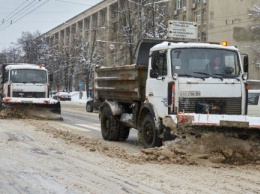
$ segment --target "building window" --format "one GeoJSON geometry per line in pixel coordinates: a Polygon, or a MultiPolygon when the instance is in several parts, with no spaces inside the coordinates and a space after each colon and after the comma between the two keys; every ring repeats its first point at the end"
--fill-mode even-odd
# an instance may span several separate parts
{"type": "Polygon", "coordinates": [[[187,6],[187,0],[182,0],[183,7],[186,6],[187,6]]]}
{"type": "Polygon", "coordinates": [[[184,15],[183,14],[182,21],[186,21],[187,19],[186,20],[186,15],[184,15]]]}
{"type": "Polygon", "coordinates": [[[162,5],[161,9],[161,13],[164,17],[167,13],[167,7],[165,3],[164,5],[162,5]]]}
{"type": "Polygon", "coordinates": [[[176,9],[178,10],[182,8],[182,0],[176,0],[176,9]]]}
{"type": "Polygon", "coordinates": [[[207,19],[207,13],[206,9],[203,9],[202,12],[202,21],[203,25],[206,25],[207,19]]]}
{"type": "Polygon", "coordinates": [[[187,3],[187,0],[176,0],[176,9],[178,10],[184,8],[182,7],[186,7],[187,3]]]}
{"type": "Polygon", "coordinates": [[[195,11],[194,16],[194,21],[197,22],[198,25],[201,25],[201,10],[197,10],[199,11],[195,11]]]}
{"type": "Polygon", "coordinates": [[[201,32],[201,41],[202,41],[206,42],[207,40],[206,33],[205,32],[201,32]]]}

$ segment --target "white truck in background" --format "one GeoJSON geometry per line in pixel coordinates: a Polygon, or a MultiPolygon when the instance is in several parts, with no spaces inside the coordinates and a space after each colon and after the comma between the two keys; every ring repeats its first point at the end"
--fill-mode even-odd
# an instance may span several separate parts
{"type": "Polygon", "coordinates": [[[49,76],[47,69],[42,65],[19,63],[14,64],[0,64],[0,104],[1,108],[20,108],[24,110],[29,109],[40,110],[38,111],[46,110],[50,111],[54,113],[60,114],[61,111],[60,106],[60,102],[53,99],[49,98],[49,83],[51,79],[52,81],[52,76],[49,76]]]}
{"type": "Polygon", "coordinates": [[[193,133],[206,133],[210,132],[225,133],[239,137],[249,136],[253,133],[260,134],[260,118],[247,116],[247,82],[248,60],[247,54],[243,58],[237,47],[231,46],[225,46],[214,43],[184,42],[175,42],[174,41],[150,39],[140,41],[135,52],[135,64],[115,67],[98,67],[95,69],[94,88],[94,103],[99,104],[102,137],[106,140],[113,141],[127,140],[130,128],[134,128],[138,130],[138,134],[143,146],[147,148],[162,145],[163,140],[168,140],[182,134],[193,133]],[[219,57],[221,61],[221,71],[217,72],[213,72],[209,66],[214,57],[219,57]]]}

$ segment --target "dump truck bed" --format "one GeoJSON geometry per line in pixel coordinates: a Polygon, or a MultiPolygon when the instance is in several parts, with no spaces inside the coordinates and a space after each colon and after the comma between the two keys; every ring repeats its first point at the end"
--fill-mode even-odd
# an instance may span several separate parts
{"type": "Polygon", "coordinates": [[[95,84],[94,82],[95,98],[97,99],[104,100],[108,99],[126,103],[130,103],[134,101],[143,101],[145,98],[145,86],[147,74],[147,66],[129,65],[124,66],[96,68],[95,73],[95,84]]]}
{"type": "Polygon", "coordinates": [[[159,43],[167,40],[164,39],[142,39],[137,43],[134,56],[133,57],[133,61],[134,65],[117,66],[111,67],[111,65],[108,67],[101,67],[95,69],[94,86],[94,92],[95,90],[94,98],[102,101],[107,99],[116,101],[124,103],[130,103],[134,101],[144,101],[145,97],[145,86],[146,82],[148,65],[150,48],[159,43]]]}

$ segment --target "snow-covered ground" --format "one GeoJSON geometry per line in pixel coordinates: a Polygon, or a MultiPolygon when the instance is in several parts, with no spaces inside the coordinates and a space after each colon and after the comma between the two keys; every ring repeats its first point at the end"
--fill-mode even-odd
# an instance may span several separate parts
{"type": "Polygon", "coordinates": [[[74,102],[79,102],[86,103],[86,102],[88,98],[86,95],[86,91],[82,91],[82,96],[80,99],[80,91],[73,91],[75,92],[70,92],[71,96],[71,101],[74,102]]]}

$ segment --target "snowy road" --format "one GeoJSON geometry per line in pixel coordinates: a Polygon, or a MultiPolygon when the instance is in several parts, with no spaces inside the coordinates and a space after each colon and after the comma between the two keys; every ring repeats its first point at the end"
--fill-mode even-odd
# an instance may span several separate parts
{"type": "Polygon", "coordinates": [[[63,122],[53,121],[21,120],[16,120],[0,119],[0,193],[9,193],[13,194],[20,193],[89,193],[93,194],[102,193],[120,194],[127,193],[156,193],[236,193],[260,193],[260,164],[234,165],[211,163],[205,159],[198,161],[188,160],[186,156],[182,155],[170,160],[161,156],[167,156],[165,150],[160,149],[142,150],[140,146],[132,144],[128,142],[110,142],[104,141],[90,131],[79,130],[80,127],[69,125],[63,122]],[[154,155],[160,151],[161,155],[154,155]]]}
{"type": "MultiPolygon", "coordinates": [[[[1,130],[0,133],[1,140],[0,179],[0,193],[147,193],[159,193],[159,191],[149,186],[146,186],[128,178],[114,173],[113,170],[104,168],[102,164],[107,160],[94,153],[87,153],[80,148],[74,147],[63,142],[58,139],[50,139],[49,135],[43,132],[35,130],[26,123],[18,121],[0,121],[1,130]]],[[[113,161],[109,164],[113,167],[113,161]]]]}

